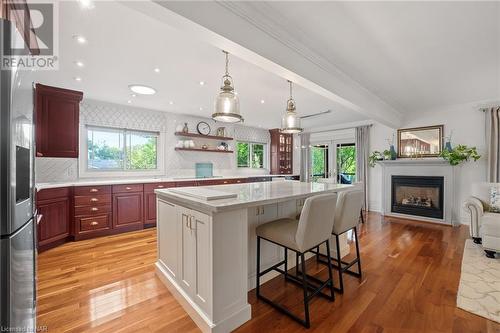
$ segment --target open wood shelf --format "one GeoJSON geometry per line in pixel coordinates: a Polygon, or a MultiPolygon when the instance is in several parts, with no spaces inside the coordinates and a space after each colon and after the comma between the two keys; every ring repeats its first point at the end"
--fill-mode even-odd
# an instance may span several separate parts
{"type": "Polygon", "coordinates": [[[223,153],[233,153],[233,151],[231,150],[222,150],[210,149],[192,148],[177,148],[176,146],[175,150],[178,151],[191,151],[204,152],[223,153]]]}
{"type": "Polygon", "coordinates": [[[216,136],[208,135],[203,135],[195,133],[190,133],[178,132],[173,133],[177,136],[188,137],[194,137],[199,138],[210,139],[226,141],[233,140],[233,138],[231,137],[216,136]]]}

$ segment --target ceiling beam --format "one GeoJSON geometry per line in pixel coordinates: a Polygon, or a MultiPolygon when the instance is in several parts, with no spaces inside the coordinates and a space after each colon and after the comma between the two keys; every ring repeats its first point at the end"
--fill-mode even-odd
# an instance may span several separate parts
{"type": "MultiPolygon", "coordinates": [[[[246,61],[308,89],[348,109],[362,114],[367,117],[392,127],[399,127],[403,119],[403,115],[388,104],[346,75],[332,64],[319,56],[294,39],[292,35],[270,19],[257,6],[244,2],[209,2],[199,1],[195,2],[171,1],[145,2],[133,2],[123,1],[121,3],[185,33],[187,37],[195,38],[227,51],[246,61]]],[[[266,6],[259,2],[258,6],[266,6]]]]}

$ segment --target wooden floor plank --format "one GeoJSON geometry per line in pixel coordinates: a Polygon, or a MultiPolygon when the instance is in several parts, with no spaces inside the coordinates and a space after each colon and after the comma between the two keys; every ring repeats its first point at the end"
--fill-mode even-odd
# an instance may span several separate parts
{"type": "MultiPolygon", "coordinates": [[[[366,223],[359,228],[363,273],[363,279],[345,276],[345,294],[337,295],[334,303],[321,298],[314,299],[311,305],[312,328],[308,330],[256,299],[253,291],[249,293],[249,301],[252,306],[252,320],[240,327],[237,332],[364,332],[500,332],[500,325],[456,308],[456,298],[465,239],[469,236],[466,226],[456,228],[393,218],[387,218],[370,212],[366,223]]],[[[47,326],[50,332],[184,332],[199,332],[198,328],[155,274],[154,265],[156,258],[156,229],[141,231],[66,244],[40,254],[38,258],[38,325],[47,326]]],[[[278,277],[268,282],[262,289],[270,298],[277,299],[293,311],[302,314],[302,290],[278,277]]],[[[307,270],[321,278],[327,277],[325,267],[310,259],[307,270]]],[[[353,250],[352,234],[349,238],[353,250]]]]}

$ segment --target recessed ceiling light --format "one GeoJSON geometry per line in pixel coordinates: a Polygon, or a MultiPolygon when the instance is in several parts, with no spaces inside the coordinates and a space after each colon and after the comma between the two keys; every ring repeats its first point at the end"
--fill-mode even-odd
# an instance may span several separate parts
{"type": "Polygon", "coordinates": [[[79,82],[83,80],[82,79],[81,77],[74,77],[74,80],[79,82]]]}
{"type": "Polygon", "coordinates": [[[136,94],[131,94],[131,97],[135,98],[136,96],[136,94]]]}
{"type": "Polygon", "coordinates": [[[132,103],[132,100],[128,100],[127,103],[130,104],[132,103]]]}
{"type": "Polygon", "coordinates": [[[75,61],[75,65],[78,67],[84,67],[84,63],[81,61],[75,61]]]}
{"type": "Polygon", "coordinates": [[[154,88],[147,86],[143,85],[133,84],[134,85],[129,85],[129,89],[133,92],[137,94],[146,95],[153,95],[157,92],[156,91],[154,88]]]}
{"type": "Polygon", "coordinates": [[[169,101],[169,104],[172,105],[175,103],[173,101],[169,101]]]}
{"type": "Polygon", "coordinates": [[[84,9],[91,9],[95,8],[94,2],[91,0],[78,0],[79,4],[80,2],[80,7],[84,9]]]}
{"type": "Polygon", "coordinates": [[[199,110],[202,111],[203,109],[203,107],[200,107],[199,110]]]}
{"type": "Polygon", "coordinates": [[[154,68],[154,72],[159,73],[160,71],[160,69],[158,68],[154,68]]]}
{"type": "Polygon", "coordinates": [[[205,83],[204,81],[200,81],[199,83],[202,87],[205,83]]]}
{"type": "Polygon", "coordinates": [[[80,44],[85,44],[87,43],[87,39],[84,36],[80,35],[73,35],[73,39],[80,44]]]}
{"type": "Polygon", "coordinates": [[[265,100],[261,99],[260,103],[263,104],[265,103],[265,100]]]}

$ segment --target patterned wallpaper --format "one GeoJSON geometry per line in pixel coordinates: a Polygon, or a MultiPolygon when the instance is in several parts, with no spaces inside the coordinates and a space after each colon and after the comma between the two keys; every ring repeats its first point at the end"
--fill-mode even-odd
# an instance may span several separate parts
{"type": "MultiPolygon", "coordinates": [[[[233,175],[262,174],[263,170],[240,169],[236,167],[236,154],[199,153],[195,152],[180,152],[173,150],[179,138],[173,134],[177,126],[188,122],[189,132],[196,132],[196,126],[199,121],[206,121],[211,127],[213,135],[218,127],[226,127],[226,136],[231,136],[236,139],[227,143],[234,149],[235,141],[240,140],[265,143],[270,143],[270,136],[268,130],[240,125],[218,124],[211,119],[151,110],[91,100],[85,100],[81,103],[80,112],[80,127],[87,125],[102,126],[154,131],[159,131],[164,139],[166,177],[190,177],[195,175],[194,166],[196,162],[213,162],[215,175],[233,175]]],[[[47,182],[70,181],[78,178],[78,159],[52,158],[36,158],[36,165],[37,182],[47,182]]],[[[212,140],[195,140],[199,144],[217,145],[219,142],[212,140]]]]}

